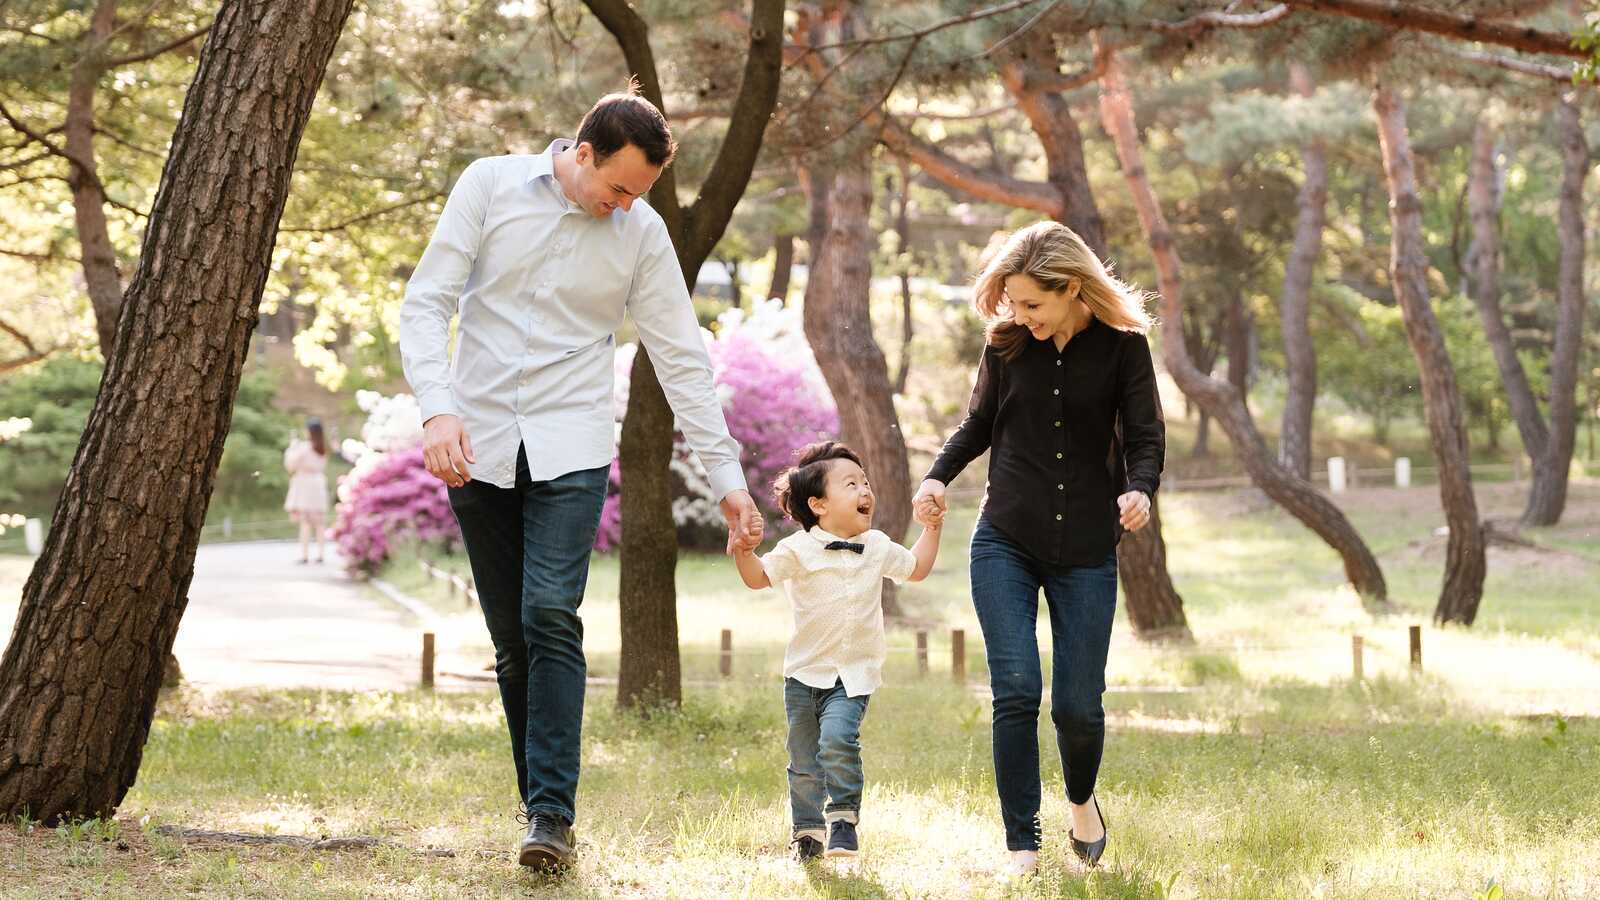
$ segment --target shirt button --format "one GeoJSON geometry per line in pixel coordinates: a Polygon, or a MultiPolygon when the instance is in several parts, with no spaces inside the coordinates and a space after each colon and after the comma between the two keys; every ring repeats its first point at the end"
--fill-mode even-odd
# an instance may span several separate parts
{"type": "Polygon", "coordinates": [[[1054,422],[1054,426],[1058,428],[1062,426],[1062,424],[1061,420],[1057,420],[1054,422]]]}
{"type": "Polygon", "coordinates": [[[1055,455],[1057,459],[1062,459],[1063,457],[1063,453],[1059,452],[1055,455]]]}
{"type": "Polygon", "coordinates": [[[1059,395],[1060,393],[1060,389],[1058,388],[1053,390],[1053,394],[1055,395],[1059,395]]]}
{"type": "Polygon", "coordinates": [[[1055,517],[1056,521],[1060,521],[1063,519],[1063,515],[1058,513],[1055,517]]]}
{"type": "Polygon", "coordinates": [[[1062,360],[1058,359],[1055,361],[1057,366],[1059,366],[1063,365],[1063,364],[1062,360]]]}
{"type": "Polygon", "coordinates": [[[1060,483],[1058,483],[1057,488],[1058,486],[1058,490],[1064,490],[1064,484],[1060,483]]]}

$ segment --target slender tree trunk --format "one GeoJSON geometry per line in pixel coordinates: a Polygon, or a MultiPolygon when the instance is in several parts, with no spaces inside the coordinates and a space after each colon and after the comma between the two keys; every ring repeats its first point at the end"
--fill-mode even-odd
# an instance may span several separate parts
{"type": "MultiPolygon", "coordinates": [[[[1313,486],[1278,463],[1258,431],[1241,396],[1233,386],[1204,374],[1193,363],[1183,340],[1164,340],[1161,345],[1166,367],[1181,389],[1215,417],[1230,439],[1255,485],[1325,541],[1343,558],[1347,578],[1369,608],[1385,610],[1389,607],[1385,581],[1376,559],[1337,506],[1313,486]]],[[[1155,259],[1162,300],[1162,317],[1170,329],[1181,335],[1185,311],[1181,265],[1171,232],[1147,176],[1135,124],[1134,113],[1120,58],[1112,56],[1102,77],[1100,100],[1104,126],[1113,141],[1141,223],[1155,259]]]]}
{"type": "Polygon", "coordinates": [[[1575,448],[1577,418],[1576,401],[1586,301],[1584,295],[1583,274],[1586,250],[1583,191],[1591,160],[1575,96],[1562,96],[1555,110],[1563,161],[1559,214],[1560,254],[1558,281],[1558,307],[1554,349],[1551,360],[1549,438],[1543,452],[1533,458],[1533,483],[1522,520],[1527,525],[1553,525],[1560,520],[1566,501],[1570,465],[1575,448]]]}
{"type": "Polygon", "coordinates": [[[106,197],[98,175],[94,148],[96,87],[103,74],[104,55],[116,24],[117,0],[100,0],[93,14],[89,30],[84,37],[84,47],[71,75],[65,124],[65,149],[75,162],[69,169],[68,180],[73,199],[75,224],[81,248],[81,266],[96,319],[97,332],[103,357],[110,360],[122,301],[122,287],[114,249],[110,239],[105,209],[106,197]]]}
{"type": "MultiPolygon", "coordinates": [[[[1053,87],[1060,81],[1054,38],[1043,28],[1027,30],[997,53],[1002,81],[1039,139],[1045,152],[1048,182],[1026,182],[1002,173],[979,170],[919,141],[885,116],[884,141],[896,154],[919,164],[924,172],[949,187],[978,198],[1043,213],[1071,227],[1104,261],[1111,258],[1084,159],[1083,138],[1069,103],[1053,87]]],[[[1190,637],[1181,601],[1168,572],[1159,516],[1152,516],[1152,523],[1140,531],[1125,535],[1117,548],[1124,602],[1139,638],[1190,637]]]]}
{"type": "Polygon", "coordinates": [[[1391,276],[1407,334],[1418,363],[1429,432],[1439,469],[1440,490],[1449,531],[1444,582],[1434,617],[1440,623],[1453,622],[1469,625],[1474,621],[1481,598],[1486,566],[1484,537],[1475,502],[1469,465],[1468,443],[1454,369],[1427,294],[1427,261],[1421,221],[1422,204],[1417,190],[1404,106],[1394,86],[1380,81],[1373,98],[1389,196],[1392,239],[1391,276]]]}
{"type": "MultiPolygon", "coordinates": [[[[1302,149],[1304,177],[1297,199],[1298,212],[1292,247],[1286,266],[1280,305],[1287,378],[1287,392],[1279,442],[1279,461],[1302,481],[1310,478],[1312,455],[1313,416],[1317,389],[1316,353],[1309,326],[1310,295],[1316,264],[1320,256],[1328,196],[1326,151],[1323,141],[1312,138],[1302,149]]],[[[1301,62],[1289,63],[1292,91],[1308,99],[1315,94],[1309,71],[1301,62]]]]}
{"type": "MultiPolygon", "coordinates": [[[[1102,219],[1088,178],[1082,135],[1071,108],[1062,95],[1036,87],[1045,81],[1039,75],[1056,72],[1058,55],[1053,36],[1041,29],[1029,30],[1002,59],[1001,80],[1039,138],[1046,158],[1048,180],[1062,200],[1057,219],[1078,233],[1103,260],[1111,259],[1102,219]]],[[[1120,578],[1129,619],[1139,637],[1150,640],[1192,639],[1180,597],[1167,570],[1164,538],[1153,503],[1151,523],[1140,531],[1125,534],[1118,547],[1120,578]]]]}
{"type": "Polygon", "coordinates": [[[775,260],[773,273],[767,296],[772,299],[777,299],[786,304],[795,255],[795,237],[791,234],[780,234],[774,238],[775,260]]]}
{"type": "Polygon", "coordinates": [[[226,0],[220,8],[177,127],[133,281],[103,382],[63,490],[44,549],[24,589],[14,634],[0,665],[0,811],[11,817],[25,812],[48,823],[70,816],[106,816],[114,811],[135,779],[155,708],[163,668],[184,610],[200,531],[208,507],[301,133],[352,0],[226,0]]]}
{"type": "MultiPolygon", "coordinates": [[[[1496,132],[1486,119],[1480,118],[1475,129],[1469,173],[1468,201],[1473,230],[1472,244],[1468,256],[1471,273],[1469,287],[1506,390],[1508,404],[1525,448],[1533,459],[1540,459],[1550,436],[1526,373],[1519,359],[1500,304],[1501,244],[1499,230],[1501,172],[1496,156],[1496,132]]],[[[1491,447],[1498,443],[1496,429],[1490,427],[1491,447]]]]}
{"type": "Polygon", "coordinates": [[[1209,446],[1210,424],[1210,414],[1202,407],[1199,412],[1196,441],[1192,450],[1191,456],[1195,458],[1208,458],[1210,454],[1209,446]]]}
{"type": "Polygon", "coordinates": [[[1242,294],[1236,292],[1229,303],[1227,312],[1228,336],[1227,380],[1237,393],[1241,402],[1247,402],[1250,370],[1252,321],[1245,307],[1242,294]]]}
{"type": "MultiPolygon", "coordinates": [[[[622,537],[619,594],[621,647],[617,704],[624,708],[680,704],[682,690],[676,612],[675,573],[677,546],[667,479],[674,420],[647,352],[636,352],[619,448],[622,482],[622,537]]],[[[717,244],[747,186],[776,98],[782,62],[784,0],[751,0],[745,65],[725,136],[694,204],[685,210],[678,199],[673,168],[666,169],[651,190],[650,203],[667,224],[683,275],[692,291],[694,277],[717,244]]],[[[627,0],[584,0],[585,4],[618,43],[628,67],[640,81],[641,93],[666,114],[647,24],[627,0]]]]}
{"type": "Polygon", "coordinates": [[[900,187],[896,217],[897,250],[900,257],[899,276],[902,306],[901,313],[902,330],[899,363],[894,377],[895,393],[902,396],[905,392],[911,365],[911,350],[915,332],[913,309],[913,299],[910,282],[911,266],[909,240],[909,204],[911,192],[911,175],[909,162],[899,159],[900,187]]]}
{"type": "MultiPolygon", "coordinates": [[[[872,238],[869,226],[872,188],[869,161],[847,153],[830,168],[814,165],[803,180],[811,198],[811,245],[815,250],[804,295],[803,322],[806,336],[838,407],[844,441],[862,455],[876,498],[875,526],[897,541],[903,540],[909,525],[912,494],[907,451],[895,408],[886,358],[873,336],[869,300],[872,238]]],[[[885,615],[900,614],[894,591],[884,591],[885,615]]],[[[871,145],[863,145],[857,152],[870,155],[871,145]]]]}

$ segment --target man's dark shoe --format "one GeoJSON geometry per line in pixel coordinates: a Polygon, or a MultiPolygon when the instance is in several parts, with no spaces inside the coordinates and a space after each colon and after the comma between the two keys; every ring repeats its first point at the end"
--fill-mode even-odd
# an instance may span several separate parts
{"type": "Polygon", "coordinates": [[[549,813],[535,812],[530,815],[528,829],[519,846],[519,865],[546,871],[553,870],[569,865],[573,855],[573,829],[562,818],[549,813]]]}
{"type": "Polygon", "coordinates": [[[853,857],[858,854],[858,844],[855,824],[842,820],[835,820],[830,826],[828,844],[825,855],[830,858],[853,857]]]}
{"type": "Polygon", "coordinates": [[[790,843],[794,850],[794,856],[797,861],[804,862],[820,858],[824,855],[824,847],[821,841],[809,834],[797,835],[790,843]]]}

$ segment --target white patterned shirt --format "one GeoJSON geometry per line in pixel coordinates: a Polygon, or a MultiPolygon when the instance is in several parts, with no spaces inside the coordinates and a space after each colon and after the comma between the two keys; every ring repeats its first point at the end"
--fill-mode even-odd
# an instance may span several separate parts
{"type": "Polygon", "coordinates": [[[475,456],[471,477],[503,488],[515,485],[517,449],[525,445],[530,477],[536,482],[611,463],[615,436],[613,394],[615,331],[631,314],[685,439],[701,460],[716,499],[746,487],[738,445],[730,436],[714,386],[708,355],[672,243],[662,217],[641,199],[598,220],[567,199],[553,173],[553,157],[572,142],[558,139],[541,154],[488,157],[471,162],[453,187],[435,230],[409,282],[400,317],[400,346],[405,375],[417,397],[423,421],[440,414],[460,415],[475,456]],[[459,313],[455,354],[448,353],[449,322],[459,313]]]}
{"type": "Polygon", "coordinates": [[[793,609],[795,629],[784,659],[784,676],[818,689],[828,689],[841,680],[849,696],[869,694],[881,685],[881,673],[886,654],[881,598],[883,577],[900,584],[912,575],[917,565],[915,554],[875,529],[845,540],[815,527],[786,537],[760,560],[771,583],[785,592],[793,609]],[[840,540],[865,545],[863,554],[844,549],[826,550],[827,543],[840,540]]]}

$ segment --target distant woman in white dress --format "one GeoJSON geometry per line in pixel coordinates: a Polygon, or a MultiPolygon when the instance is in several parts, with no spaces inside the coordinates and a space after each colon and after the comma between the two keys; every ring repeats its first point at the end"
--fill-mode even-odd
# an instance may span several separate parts
{"type": "Polygon", "coordinates": [[[299,524],[300,564],[309,562],[308,550],[313,534],[316,542],[315,562],[322,563],[324,555],[324,533],[328,507],[326,471],[327,460],[324,431],[320,420],[314,417],[307,420],[307,440],[292,440],[284,455],[284,465],[290,477],[289,485],[284,505],[292,520],[299,524]]]}

